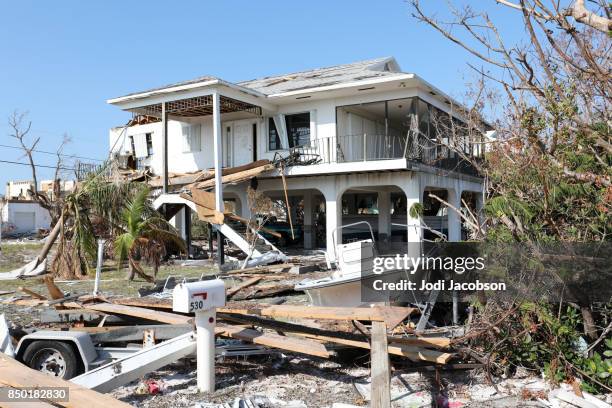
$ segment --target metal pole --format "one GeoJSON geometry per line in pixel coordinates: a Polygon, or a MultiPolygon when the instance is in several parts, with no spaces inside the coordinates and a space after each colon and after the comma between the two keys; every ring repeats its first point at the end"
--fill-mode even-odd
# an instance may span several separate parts
{"type": "Polygon", "coordinates": [[[196,312],[195,319],[197,337],[196,341],[197,349],[197,387],[200,392],[215,392],[215,336],[214,332],[216,315],[216,308],[196,312]]]}
{"type": "Polygon", "coordinates": [[[105,240],[103,239],[98,239],[97,244],[98,242],[96,273],[94,285],[93,296],[100,294],[99,288],[101,276],[101,271],[103,263],[103,255],[105,240]]]}

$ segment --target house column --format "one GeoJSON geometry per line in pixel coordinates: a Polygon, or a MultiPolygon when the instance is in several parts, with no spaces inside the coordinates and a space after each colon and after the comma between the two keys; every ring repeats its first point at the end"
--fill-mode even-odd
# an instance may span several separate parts
{"type": "Polygon", "coordinates": [[[420,216],[417,215],[413,218],[411,209],[416,204],[421,203],[421,193],[420,182],[418,174],[412,173],[412,176],[408,179],[400,186],[406,195],[407,205],[407,239],[408,243],[407,248],[409,256],[420,257],[421,255],[421,250],[422,232],[420,216]]]}
{"type": "Polygon", "coordinates": [[[187,258],[189,258],[191,254],[191,208],[188,206],[184,206],[183,210],[184,214],[184,237],[186,245],[187,258]]]}
{"type": "MultiPolygon", "coordinates": [[[[215,186],[215,206],[217,211],[224,212],[223,199],[222,172],[222,141],[221,122],[220,99],[220,95],[216,92],[212,93],[213,115],[213,129],[214,151],[215,186]]],[[[217,256],[219,265],[223,265],[224,261],[223,236],[221,232],[217,230],[217,256]]]]}
{"type": "Polygon", "coordinates": [[[313,238],[314,238],[312,222],[313,215],[312,200],[312,192],[308,191],[303,194],[303,223],[304,221],[303,230],[303,245],[304,249],[311,249],[314,247],[313,238]]]}
{"type": "Polygon", "coordinates": [[[163,193],[167,194],[169,189],[168,186],[168,129],[167,120],[166,103],[162,101],[161,106],[161,116],[162,124],[161,128],[162,138],[162,171],[163,193]]]}
{"type": "Polygon", "coordinates": [[[339,233],[337,228],[342,225],[342,203],[341,199],[342,195],[340,193],[339,197],[334,193],[324,193],[326,201],[326,247],[327,253],[330,259],[335,261],[335,245],[341,243],[341,234],[339,233]]]}
{"type": "Polygon", "coordinates": [[[378,243],[379,250],[384,250],[388,249],[388,245],[390,238],[391,216],[390,212],[391,210],[390,193],[388,189],[379,192],[378,195],[378,243]]]}
{"type": "MultiPolygon", "coordinates": [[[[448,241],[451,242],[457,242],[461,240],[461,218],[459,214],[454,209],[449,207],[447,210],[447,219],[448,241]]],[[[456,190],[448,190],[448,203],[453,207],[459,210],[461,209],[461,192],[456,190]]]]}

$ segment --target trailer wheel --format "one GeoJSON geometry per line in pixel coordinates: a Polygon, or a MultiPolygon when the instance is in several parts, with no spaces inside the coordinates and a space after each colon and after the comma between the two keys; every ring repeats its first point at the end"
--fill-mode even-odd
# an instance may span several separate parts
{"type": "Polygon", "coordinates": [[[28,345],[23,354],[23,362],[31,368],[49,375],[68,380],[75,376],[78,371],[77,359],[72,347],[64,342],[54,341],[35,341],[28,345]]]}

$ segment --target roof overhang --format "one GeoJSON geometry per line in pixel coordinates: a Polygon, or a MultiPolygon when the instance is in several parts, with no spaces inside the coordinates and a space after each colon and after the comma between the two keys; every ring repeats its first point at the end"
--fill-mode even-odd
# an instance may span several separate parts
{"type": "Polygon", "coordinates": [[[165,102],[168,114],[176,116],[203,116],[212,114],[212,94],[220,94],[221,113],[245,111],[261,116],[263,109],[269,112],[275,112],[278,107],[266,101],[265,95],[249,89],[217,79],[195,83],[170,87],[134,94],[108,100],[107,102],[124,110],[146,115],[155,116],[161,116],[161,105],[165,102]]]}

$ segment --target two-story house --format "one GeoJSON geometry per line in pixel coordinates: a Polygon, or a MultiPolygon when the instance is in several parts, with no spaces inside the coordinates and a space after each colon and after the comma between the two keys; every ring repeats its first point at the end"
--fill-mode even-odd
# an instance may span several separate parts
{"type": "MultiPolygon", "coordinates": [[[[460,124],[463,120],[459,103],[415,74],[402,72],[395,58],[389,57],[234,83],[208,76],[111,99],[107,102],[125,111],[160,119],[124,128],[113,128],[110,132],[111,152],[134,155],[138,167],[148,167],[153,173],[162,177],[164,194],[176,189],[168,184],[168,173],[185,173],[214,167],[216,157],[223,167],[240,166],[257,160],[285,156],[292,151],[309,158],[308,165],[293,165],[284,170],[292,208],[300,210],[299,220],[304,232],[304,247],[327,246],[328,252],[349,231],[337,232],[341,225],[363,220],[371,224],[380,242],[419,242],[424,236],[422,220],[430,227],[443,232],[453,242],[461,239],[461,218],[453,211],[448,211],[428,198],[429,192],[434,192],[456,208],[461,208],[463,198],[477,210],[482,207],[483,180],[461,156],[435,140],[462,137],[463,154],[476,157],[483,153],[482,145],[473,136],[439,135],[441,127],[434,123],[434,117],[460,124]],[[417,202],[425,205],[425,217],[412,217],[410,209],[417,202]]],[[[243,217],[251,216],[245,194],[252,181],[223,187],[223,200],[232,200],[243,217]]],[[[282,198],[284,193],[279,169],[257,176],[257,189],[274,198],[282,198]]]]}

